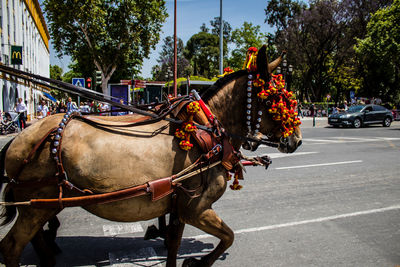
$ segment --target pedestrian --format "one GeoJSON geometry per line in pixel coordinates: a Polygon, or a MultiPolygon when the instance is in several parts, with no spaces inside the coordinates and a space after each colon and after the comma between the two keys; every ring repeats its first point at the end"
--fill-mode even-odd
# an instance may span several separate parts
{"type": "Polygon", "coordinates": [[[23,98],[19,98],[15,110],[19,115],[18,123],[21,130],[25,128],[26,126],[26,120],[25,116],[26,108],[25,104],[22,99],[23,98]]]}
{"type": "Polygon", "coordinates": [[[315,108],[314,104],[311,104],[309,111],[310,109],[310,116],[313,117],[315,112],[315,108]]]}
{"type": "Polygon", "coordinates": [[[67,112],[72,112],[78,110],[78,108],[75,102],[72,102],[72,98],[70,96],[67,101],[68,101],[66,107],[67,105],[67,112]]]}
{"type": "Polygon", "coordinates": [[[47,105],[45,101],[43,100],[42,99],[41,112],[41,117],[44,118],[48,115],[49,110],[47,105]]]}
{"type": "Polygon", "coordinates": [[[298,103],[297,107],[298,117],[301,116],[303,119],[304,117],[302,110],[302,106],[301,103],[298,103]]]}
{"type": "MultiPolygon", "coordinates": [[[[121,111],[116,114],[119,116],[125,115],[128,113],[124,111],[121,111]]],[[[119,102],[121,102],[119,103],[123,105],[124,104],[124,100],[122,99],[121,98],[119,102]]]]}
{"type": "Polygon", "coordinates": [[[339,105],[338,110],[340,112],[346,112],[348,110],[347,101],[345,100],[343,104],[339,105]]]}

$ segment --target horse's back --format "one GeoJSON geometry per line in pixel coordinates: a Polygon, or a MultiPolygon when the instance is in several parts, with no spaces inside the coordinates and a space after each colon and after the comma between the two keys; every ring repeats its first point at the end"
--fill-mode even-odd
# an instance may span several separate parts
{"type": "MultiPolygon", "coordinates": [[[[105,119],[99,118],[103,122],[109,122],[114,125],[108,126],[92,124],[76,119],[71,120],[64,129],[63,135],[60,146],[63,165],[69,179],[73,184],[82,189],[88,189],[96,193],[110,192],[137,185],[143,184],[151,180],[170,176],[190,164],[198,153],[194,150],[189,159],[188,153],[180,150],[178,143],[170,133],[169,124],[164,121],[142,126],[132,127],[116,127],[115,124],[122,126],[121,122],[115,121],[110,118],[105,119]]],[[[111,220],[126,221],[144,220],[159,216],[167,212],[170,200],[165,199],[151,203],[149,196],[143,196],[131,200],[99,205],[93,205],[85,208],[97,215],[111,220]]],[[[57,114],[38,121],[22,132],[11,145],[6,157],[6,170],[11,178],[15,178],[22,166],[23,161],[47,133],[61,122],[62,114],[57,114]]],[[[57,169],[51,150],[53,146],[50,136],[41,146],[32,158],[31,162],[24,167],[18,179],[22,181],[55,177],[57,169]]],[[[131,120],[130,116],[125,116],[125,122],[131,120]]]]}

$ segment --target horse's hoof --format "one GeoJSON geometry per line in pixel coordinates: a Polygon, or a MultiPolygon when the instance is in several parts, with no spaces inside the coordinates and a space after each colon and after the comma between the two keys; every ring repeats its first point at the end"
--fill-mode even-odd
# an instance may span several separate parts
{"type": "Polygon", "coordinates": [[[201,264],[201,260],[198,260],[194,258],[189,258],[185,259],[182,265],[182,267],[200,267],[204,265],[201,264]]]}
{"type": "Polygon", "coordinates": [[[152,225],[148,227],[144,236],[144,240],[155,239],[156,239],[156,238],[161,236],[160,233],[160,232],[155,225],[152,225]]]}
{"type": "Polygon", "coordinates": [[[56,261],[54,257],[49,257],[51,258],[41,259],[40,260],[40,266],[45,267],[54,267],[56,265],[56,261]]]}

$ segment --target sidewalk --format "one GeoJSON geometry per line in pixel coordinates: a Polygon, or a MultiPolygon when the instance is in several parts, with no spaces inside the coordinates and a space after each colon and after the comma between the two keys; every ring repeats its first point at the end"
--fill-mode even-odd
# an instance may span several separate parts
{"type": "MultiPolygon", "coordinates": [[[[315,127],[319,127],[322,128],[328,126],[328,121],[327,117],[315,117],[315,127]]],[[[313,117],[305,117],[303,118],[299,117],[302,123],[300,127],[309,128],[313,127],[313,117]]]]}
{"type": "MultiPolygon", "coordinates": [[[[1,139],[14,136],[18,135],[18,133],[11,133],[13,134],[1,135],[0,134],[0,139],[1,139]]],[[[27,120],[26,124],[27,126],[25,127],[28,127],[32,124],[38,120],[39,119],[34,119],[28,122],[27,120]]]]}

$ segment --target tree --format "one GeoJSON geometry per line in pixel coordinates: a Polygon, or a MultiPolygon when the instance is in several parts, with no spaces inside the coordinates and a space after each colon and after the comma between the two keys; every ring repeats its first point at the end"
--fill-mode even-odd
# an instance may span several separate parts
{"type": "Polygon", "coordinates": [[[289,0],[267,0],[267,7],[265,10],[266,17],[265,21],[272,27],[276,27],[276,36],[279,37],[280,33],[284,30],[286,30],[291,20],[302,13],[300,12],[305,9],[306,5],[301,2],[289,0]]]}
{"type": "MultiPolygon", "coordinates": [[[[154,80],[163,80],[168,79],[168,76],[172,77],[173,76],[168,74],[168,67],[171,72],[173,71],[174,57],[174,40],[173,36],[169,36],[164,39],[164,43],[158,59],[157,58],[158,65],[153,67],[152,72],[154,80]]],[[[191,69],[189,61],[183,56],[184,48],[183,41],[179,38],[177,38],[177,77],[185,77],[191,73],[191,69]]]]}
{"type": "MultiPolygon", "coordinates": [[[[231,39],[235,46],[228,61],[229,66],[234,70],[238,70],[242,68],[244,60],[245,60],[247,51],[249,47],[253,47],[260,48],[264,44],[268,43],[272,39],[271,35],[266,34],[261,32],[261,28],[259,25],[255,26],[252,23],[244,22],[241,28],[236,29],[232,31],[232,35],[231,39]]],[[[273,54],[276,49],[271,45],[269,45],[268,50],[269,53],[273,54]]]]}
{"type": "Polygon", "coordinates": [[[57,65],[50,65],[50,78],[53,79],[62,81],[61,80],[63,72],[62,68],[57,65]]]}
{"type": "Polygon", "coordinates": [[[149,56],[150,50],[154,48],[159,39],[159,33],[167,15],[164,1],[154,0],[141,1],[125,0],[103,0],[81,1],[45,0],[43,4],[49,23],[49,27],[53,40],[54,47],[59,56],[70,55],[74,60],[81,61],[80,55],[85,52],[92,57],[92,63],[102,74],[102,92],[107,94],[107,83],[119,65],[124,65],[132,72],[136,72],[144,58],[149,56]]]}
{"type": "MultiPolygon", "coordinates": [[[[190,60],[194,70],[194,75],[200,75],[208,78],[212,78],[218,74],[219,47],[219,39],[216,35],[202,31],[192,36],[189,40],[188,40],[184,54],[186,58],[190,60]]],[[[227,46],[224,41],[224,54],[226,54],[227,46]]]]}
{"type": "MultiPolygon", "coordinates": [[[[228,43],[230,42],[231,34],[232,29],[230,25],[227,21],[223,21],[223,38],[226,43],[228,43]]],[[[211,29],[212,34],[214,34],[218,36],[220,35],[220,17],[214,17],[214,20],[210,21],[211,27],[212,25],[212,31],[211,29]]]]}
{"type": "Polygon", "coordinates": [[[266,9],[267,21],[270,25],[276,27],[276,43],[282,49],[288,48],[288,62],[295,67],[292,85],[301,90],[300,100],[305,96],[308,100],[319,101],[328,93],[333,93],[336,101],[348,96],[347,91],[361,89],[360,85],[366,80],[361,71],[363,67],[357,59],[353,48],[356,43],[356,38],[364,38],[366,31],[366,26],[369,19],[376,10],[389,4],[392,0],[345,0],[341,1],[331,0],[311,0],[308,7],[304,3],[287,0],[281,1],[270,0],[266,9]]]}
{"type": "MultiPolygon", "coordinates": [[[[50,65],[50,78],[56,80],[62,81],[63,72],[62,68],[57,65],[50,65]]],[[[62,92],[58,90],[53,90],[52,88],[51,93],[56,99],[58,99],[62,98],[63,94],[62,92]]]]}
{"type": "Polygon", "coordinates": [[[364,70],[365,82],[363,86],[363,93],[367,96],[378,96],[385,101],[392,101],[398,103],[400,102],[400,26],[400,0],[394,0],[391,6],[378,10],[371,18],[367,26],[366,35],[365,39],[359,39],[356,48],[357,54],[365,67],[364,70]]]}

